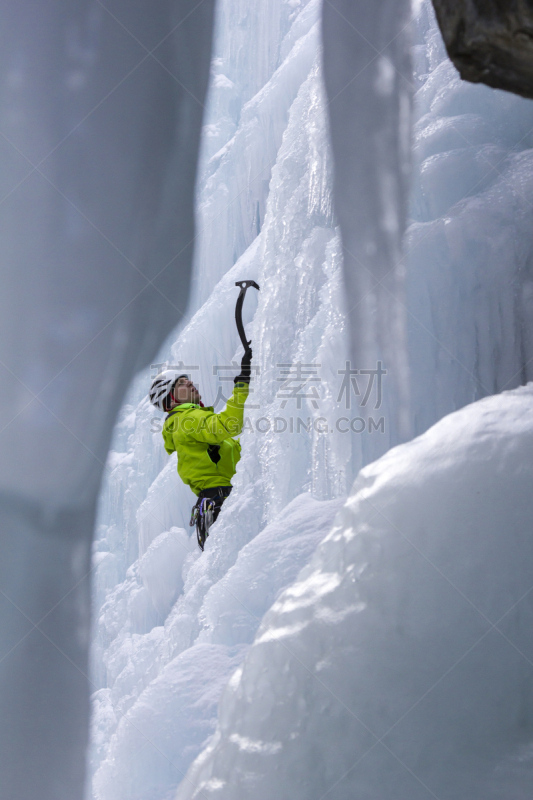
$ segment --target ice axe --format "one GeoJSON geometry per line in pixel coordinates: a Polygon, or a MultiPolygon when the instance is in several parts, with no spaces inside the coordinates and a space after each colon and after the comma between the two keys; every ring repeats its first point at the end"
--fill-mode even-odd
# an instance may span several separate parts
{"type": "Polygon", "coordinates": [[[260,290],[259,284],[252,280],[246,280],[242,281],[239,281],[234,284],[240,288],[240,293],[237,299],[235,313],[236,324],[240,338],[246,353],[250,352],[250,348],[251,340],[247,342],[242,319],[242,310],[245,296],[248,288],[253,287],[258,290],[260,290]]]}

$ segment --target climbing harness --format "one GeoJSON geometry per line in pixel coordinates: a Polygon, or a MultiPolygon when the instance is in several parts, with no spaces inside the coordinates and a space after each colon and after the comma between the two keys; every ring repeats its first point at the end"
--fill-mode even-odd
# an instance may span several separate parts
{"type": "Polygon", "coordinates": [[[203,490],[200,494],[196,503],[192,509],[190,523],[190,527],[196,526],[197,540],[201,551],[203,551],[206,540],[209,534],[209,530],[211,526],[217,518],[224,501],[229,495],[232,489],[231,485],[224,487],[216,487],[209,489],[203,490]]]}
{"type": "Polygon", "coordinates": [[[259,285],[253,280],[236,281],[236,286],[240,287],[241,290],[236,303],[235,315],[236,323],[240,338],[244,348],[245,352],[249,352],[251,348],[250,349],[251,340],[247,342],[244,327],[242,320],[242,310],[245,296],[248,288],[252,287],[260,291],[259,285]]]}

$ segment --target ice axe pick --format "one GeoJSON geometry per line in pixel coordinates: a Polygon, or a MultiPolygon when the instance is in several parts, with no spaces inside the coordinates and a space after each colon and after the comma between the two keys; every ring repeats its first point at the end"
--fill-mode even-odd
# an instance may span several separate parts
{"type": "Polygon", "coordinates": [[[236,324],[241,341],[246,352],[250,351],[251,340],[247,342],[242,319],[242,311],[245,295],[248,288],[252,287],[260,291],[259,285],[253,280],[236,281],[236,286],[240,287],[240,293],[237,299],[235,313],[236,324]]]}

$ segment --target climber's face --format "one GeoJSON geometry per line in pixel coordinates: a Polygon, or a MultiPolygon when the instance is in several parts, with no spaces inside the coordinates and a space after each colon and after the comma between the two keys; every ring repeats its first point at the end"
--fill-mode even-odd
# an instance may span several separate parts
{"type": "Polygon", "coordinates": [[[188,377],[182,376],[178,380],[174,386],[173,395],[176,404],[189,403],[199,403],[201,397],[198,391],[192,382],[188,377]]]}

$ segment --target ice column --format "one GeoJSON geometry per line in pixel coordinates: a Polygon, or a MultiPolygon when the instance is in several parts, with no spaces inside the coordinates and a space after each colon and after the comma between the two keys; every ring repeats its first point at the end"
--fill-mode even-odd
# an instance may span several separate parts
{"type": "Polygon", "coordinates": [[[0,577],[0,768],[3,796],[28,800],[73,800],[82,794],[88,714],[87,660],[89,613],[87,582],[95,500],[117,410],[134,371],[145,364],[180,317],[187,302],[194,231],[193,199],[198,143],[209,67],[213,0],[194,5],[187,1],[130,4],[122,0],[106,3],[49,1],[38,5],[23,1],[0,9],[0,228],[2,232],[0,314],[0,449],[1,542],[0,577]]]}
{"type": "MultiPolygon", "coordinates": [[[[401,240],[405,228],[409,171],[411,74],[407,32],[412,4],[406,0],[387,0],[378,4],[355,3],[351,0],[325,0],[323,7],[324,66],[335,169],[335,207],[342,232],[345,282],[350,299],[351,350],[355,368],[373,369],[380,360],[389,372],[386,402],[390,421],[390,442],[408,436],[408,385],[401,261],[401,240]]],[[[388,446],[384,436],[368,439],[369,457],[379,455],[379,449],[388,446]]]]}

